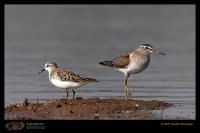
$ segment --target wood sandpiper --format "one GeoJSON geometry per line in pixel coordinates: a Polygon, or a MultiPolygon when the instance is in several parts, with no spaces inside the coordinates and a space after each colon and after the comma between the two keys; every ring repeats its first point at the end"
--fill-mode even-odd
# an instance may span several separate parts
{"type": "Polygon", "coordinates": [[[100,62],[99,64],[106,66],[115,68],[121,72],[123,72],[125,75],[124,81],[125,95],[125,99],[127,99],[127,100],[131,98],[131,94],[133,94],[128,91],[127,83],[128,77],[129,79],[130,74],[136,74],[141,72],[147,68],[150,62],[150,53],[155,53],[165,55],[165,54],[155,50],[150,44],[143,44],[136,48],[130,51],[128,51],[118,56],[114,59],[113,60],[100,62]]]}

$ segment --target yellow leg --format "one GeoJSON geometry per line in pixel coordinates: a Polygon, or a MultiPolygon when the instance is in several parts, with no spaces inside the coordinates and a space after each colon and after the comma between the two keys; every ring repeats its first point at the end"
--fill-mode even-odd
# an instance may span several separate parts
{"type": "Polygon", "coordinates": [[[129,73],[126,77],[125,75],[124,83],[125,93],[125,99],[128,100],[130,96],[127,94],[129,93],[127,85],[127,81],[130,75],[129,73]]]}

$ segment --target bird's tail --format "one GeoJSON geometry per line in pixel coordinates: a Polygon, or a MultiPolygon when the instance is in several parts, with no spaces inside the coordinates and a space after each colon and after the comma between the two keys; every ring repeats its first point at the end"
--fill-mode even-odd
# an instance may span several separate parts
{"type": "Polygon", "coordinates": [[[113,62],[111,61],[102,61],[104,62],[100,62],[98,63],[105,66],[112,67],[113,66],[113,62]]]}
{"type": "Polygon", "coordinates": [[[87,78],[84,80],[91,82],[100,82],[98,80],[91,78],[87,78]]]}

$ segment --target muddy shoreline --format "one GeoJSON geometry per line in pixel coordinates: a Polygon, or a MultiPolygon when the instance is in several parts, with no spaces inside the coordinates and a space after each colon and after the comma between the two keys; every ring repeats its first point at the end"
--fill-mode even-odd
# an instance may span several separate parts
{"type": "Polygon", "coordinates": [[[34,103],[30,100],[26,98],[23,102],[15,102],[17,103],[7,105],[4,109],[4,119],[7,120],[51,120],[58,119],[56,120],[77,119],[160,119],[156,117],[150,112],[153,110],[160,110],[161,112],[168,108],[169,108],[175,105],[168,103],[161,101],[151,100],[153,101],[135,100],[115,99],[111,98],[107,99],[93,98],[89,98],[85,99],[81,97],[76,97],[72,103],[72,99],[68,99],[65,103],[65,99],[52,99],[45,102],[45,101],[38,100],[34,103]]]}

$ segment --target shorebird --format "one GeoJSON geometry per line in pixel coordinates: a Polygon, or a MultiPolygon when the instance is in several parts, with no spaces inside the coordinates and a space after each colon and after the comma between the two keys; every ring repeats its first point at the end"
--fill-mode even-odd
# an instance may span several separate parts
{"type": "Polygon", "coordinates": [[[73,101],[74,99],[75,93],[74,89],[78,88],[88,83],[93,82],[99,82],[95,79],[91,78],[87,78],[79,75],[71,71],[61,68],[58,67],[56,63],[52,62],[47,62],[44,67],[38,74],[46,70],[49,72],[49,79],[53,85],[54,84],[56,87],[60,88],[65,89],[67,93],[66,99],[67,101],[68,95],[68,90],[72,90],[73,92],[73,101]]]}
{"type": "Polygon", "coordinates": [[[125,99],[127,99],[127,100],[131,98],[131,94],[133,93],[129,93],[127,83],[128,77],[129,79],[130,74],[136,74],[141,72],[147,68],[150,62],[150,55],[151,53],[155,53],[165,55],[165,54],[155,50],[150,44],[143,44],[136,48],[130,51],[128,51],[120,55],[113,59],[114,60],[100,62],[99,64],[110,67],[118,69],[121,72],[125,74],[124,82],[125,94],[125,99]]]}

